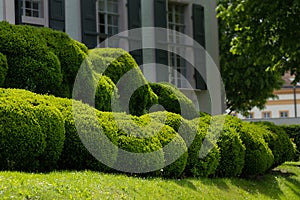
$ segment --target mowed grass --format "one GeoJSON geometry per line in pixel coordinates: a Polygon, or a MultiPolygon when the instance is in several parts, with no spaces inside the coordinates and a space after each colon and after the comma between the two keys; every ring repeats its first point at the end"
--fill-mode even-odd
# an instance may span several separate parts
{"type": "Polygon", "coordinates": [[[0,172],[0,199],[98,199],[192,199],[286,199],[292,200],[300,198],[300,162],[288,162],[263,176],[246,179],[237,178],[215,179],[206,178],[196,179],[190,178],[184,179],[168,180],[160,178],[145,178],[131,177],[124,175],[120,175],[104,174],[90,171],[76,172],[54,172],[47,174],[33,174],[14,172],[0,172]]]}

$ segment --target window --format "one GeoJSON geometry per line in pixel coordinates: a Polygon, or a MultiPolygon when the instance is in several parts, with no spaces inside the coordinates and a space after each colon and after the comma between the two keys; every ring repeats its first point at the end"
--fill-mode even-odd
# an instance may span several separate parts
{"type": "Polygon", "coordinates": [[[42,4],[41,0],[22,0],[21,2],[22,16],[33,17],[41,18],[43,17],[42,8],[41,4],[42,4]]]}
{"type": "Polygon", "coordinates": [[[185,5],[173,3],[169,3],[168,6],[168,29],[170,29],[169,40],[170,45],[169,46],[169,51],[168,56],[170,69],[169,67],[169,82],[173,84],[179,88],[185,88],[187,84],[184,77],[186,76],[186,69],[185,60],[178,55],[174,53],[171,52],[173,51],[177,52],[182,51],[184,51],[184,49],[178,45],[182,41],[179,41],[179,36],[174,32],[176,31],[182,33],[186,32],[185,31],[185,27],[184,20],[185,14],[184,9],[185,11],[185,5]]]}
{"type": "Polygon", "coordinates": [[[262,112],[262,118],[267,119],[271,118],[271,112],[267,111],[269,112],[262,112]]]}
{"type": "Polygon", "coordinates": [[[99,39],[100,43],[104,41],[107,37],[117,34],[119,31],[119,1],[117,0],[98,0],[98,30],[100,34],[99,39]]]}
{"type": "Polygon", "coordinates": [[[287,111],[279,111],[279,114],[280,118],[288,118],[289,116],[289,112],[287,111]]]}
{"type": "Polygon", "coordinates": [[[249,119],[253,119],[254,117],[254,113],[249,113],[247,117],[245,118],[249,119]]]}
{"type": "Polygon", "coordinates": [[[18,4],[15,6],[20,8],[20,14],[19,12],[20,17],[21,17],[19,22],[18,23],[34,25],[39,26],[48,26],[47,20],[46,18],[48,17],[46,12],[47,10],[45,9],[48,9],[46,5],[48,5],[48,0],[21,0],[20,3],[20,5],[18,4]]]}

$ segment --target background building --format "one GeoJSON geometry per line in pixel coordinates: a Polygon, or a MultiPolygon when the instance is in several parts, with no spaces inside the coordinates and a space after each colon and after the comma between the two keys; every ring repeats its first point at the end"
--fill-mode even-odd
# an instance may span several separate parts
{"type": "Polygon", "coordinates": [[[251,121],[263,120],[272,121],[279,124],[288,123],[300,123],[300,85],[299,83],[295,86],[291,84],[294,79],[294,77],[287,73],[283,77],[284,83],[281,89],[273,92],[279,97],[276,99],[269,99],[266,104],[265,109],[261,110],[257,108],[253,108],[250,112],[248,116],[243,116],[237,113],[234,113],[235,116],[236,114],[239,118],[251,121]]]}
{"type": "MultiPolygon", "coordinates": [[[[210,57],[218,67],[219,65],[218,38],[218,32],[216,14],[215,10],[216,6],[216,0],[0,0],[0,20],[5,20],[13,24],[26,24],[47,27],[66,32],[70,37],[86,44],[89,48],[93,48],[106,39],[111,36],[130,29],[146,27],[155,27],[168,28],[185,34],[197,41],[208,52],[208,56],[204,52],[196,53],[187,49],[191,47],[176,46],[176,35],[168,35],[162,43],[162,45],[168,45],[169,49],[176,48],[182,48],[187,56],[194,59],[196,63],[201,63],[201,66],[197,66],[204,76],[204,78],[198,73],[187,63],[185,59],[173,53],[157,50],[142,49],[143,41],[134,41],[135,36],[128,36],[127,43],[128,48],[135,42],[141,42],[141,49],[130,52],[139,64],[144,64],[141,68],[144,74],[149,81],[156,82],[169,82],[174,84],[195,102],[199,101],[200,110],[213,114],[218,114],[223,113],[224,107],[224,94],[221,93],[221,80],[214,70],[211,62],[209,62],[210,57]],[[168,65],[170,68],[159,67],[157,64],[168,65]],[[155,65],[144,65],[146,63],[158,63],[155,65]],[[213,91],[213,95],[209,94],[208,90],[213,91]],[[196,97],[191,94],[196,92],[196,97]],[[212,107],[212,101],[216,102],[212,107]],[[188,85],[185,79],[190,83],[188,85]]],[[[119,47],[117,44],[112,47],[119,47]]],[[[158,43],[158,38],[154,39],[158,43]]]]}

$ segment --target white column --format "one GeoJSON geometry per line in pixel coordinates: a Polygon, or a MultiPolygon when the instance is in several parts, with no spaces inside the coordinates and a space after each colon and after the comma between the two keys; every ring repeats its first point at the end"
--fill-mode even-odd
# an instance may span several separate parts
{"type": "Polygon", "coordinates": [[[221,83],[222,85],[221,78],[219,68],[219,54],[218,31],[218,25],[216,15],[216,9],[215,11],[217,5],[215,0],[199,0],[200,4],[204,6],[205,14],[205,28],[206,48],[208,55],[206,59],[206,68],[207,82],[208,90],[200,92],[199,97],[200,110],[207,112],[213,115],[215,115],[223,113],[225,107],[224,103],[225,91],[220,91],[222,90],[221,83]],[[209,61],[213,60],[213,63],[209,61]],[[216,64],[217,68],[214,66],[216,64]]]}
{"type": "Polygon", "coordinates": [[[4,4],[3,0],[0,0],[0,21],[3,21],[4,19],[4,4]]]}
{"type": "Polygon", "coordinates": [[[3,16],[4,20],[5,20],[12,24],[15,24],[15,2],[12,0],[3,0],[3,8],[4,6],[3,13],[4,11],[3,16]]]}
{"type": "MultiPolygon", "coordinates": [[[[154,4],[153,0],[141,0],[141,9],[142,27],[154,27],[154,4]]],[[[156,82],[156,66],[153,64],[148,64],[143,66],[143,71],[144,75],[149,82],[156,82]]],[[[152,49],[144,49],[143,52],[143,62],[146,63],[155,63],[155,51],[152,49]]],[[[154,46],[155,41],[154,40],[154,33],[147,33],[143,32],[142,34],[143,40],[143,46],[154,46]]]]}
{"type": "Polygon", "coordinates": [[[76,40],[81,41],[81,15],[80,4],[80,0],[65,0],[65,8],[66,26],[66,33],[72,38],[76,40]]]}

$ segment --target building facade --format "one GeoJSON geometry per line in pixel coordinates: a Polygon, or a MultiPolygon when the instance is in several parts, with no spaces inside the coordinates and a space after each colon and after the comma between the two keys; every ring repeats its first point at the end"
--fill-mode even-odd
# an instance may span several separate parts
{"type": "Polygon", "coordinates": [[[292,82],[295,78],[288,73],[286,73],[282,78],[284,83],[281,89],[273,92],[279,98],[273,99],[269,99],[266,104],[264,109],[262,110],[255,107],[250,111],[248,116],[243,116],[235,112],[234,115],[237,115],[239,118],[251,121],[263,120],[270,121],[281,124],[288,123],[295,123],[300,124],[299,116],[300,118],[300,83],[293,85],[292,82]]]}
{"type": "MultiPolygon", "coordinates": [[[[36,26],[49,27],[53,29],[66,32],[70,37],[86,44],[89,48],[93,48],[108,38],[121,32],[138,28],[149,27],[155,27],[164,28],[177,31],[191,37],[203,47],[207,54],[188,50],[189,47],[180,47],[176,46],[176,35],[170,35],[166,36],[166,42],[162,45],[168,45],[168,49],[183,48],[186,56],[192,59],[202,66],[197,66],[202,76],[187,62],[185,58],[176,54],[160,50],[143,49],[141,44],[141,49],[130,52],[139,64],[146,78],[152,82],[159,82],[163,81],[172,83],[178,87],[198,105],[200,110],[206,112],[213,114],[219,114],[224,112],[224,95],[221,91],[221,79],[218,73],[212,65],[219,66],[218,37],[218,32],[216,14],[215,10],[216,6],[216,0],[0,0],[0,21],[5,20],[13,24],[27,24],[36,26]],[[169,66],[168,68],[158,67],[160,66],[146,63],[154,63],[169,66]]],[[[128,36],[127,47],[129,50],[132,43],[131,38],[135,39],[135,36],[128,36]]],[[[118,47],[117,43],[112,47],[118,47]]],[[[153,40],[158,40],[155,36],[153,40]]],[[[144,41],[139,41],[142,45],[144,41]]]]}

